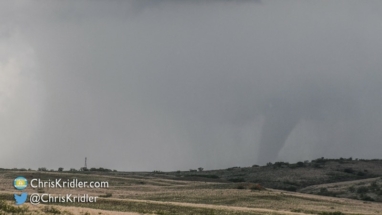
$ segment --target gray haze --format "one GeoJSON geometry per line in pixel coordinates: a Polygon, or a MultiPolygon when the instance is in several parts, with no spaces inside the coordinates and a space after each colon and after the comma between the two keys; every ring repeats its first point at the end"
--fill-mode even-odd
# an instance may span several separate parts
{"type": "Polygon", "coordinates": [[[0,9],[0,166],[9,168],[18,167],[79,168],[86,156],[90,167],[103,167],[121,170],[183,170],[200,167],[207,169],[247,166],[277,161],[293,162],[325,157],[381,158],[382,154],[382,26],[382,1],[316,1],[186,0],[134,0],[122,1],[1,1],[0,9]]]}

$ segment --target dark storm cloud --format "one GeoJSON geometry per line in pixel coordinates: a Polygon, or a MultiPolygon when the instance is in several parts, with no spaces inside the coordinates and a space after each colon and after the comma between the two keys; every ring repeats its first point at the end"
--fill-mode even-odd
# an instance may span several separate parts
{"type": "MultiPolygon", "coordinates": [[[[8,97],[17,106],[34,103],[20,96],[33,89],[33,98],[43,98],[33,112],[26,112],[31,116],[26,125],[31,128],[39,125],[28,138],[22,141],[9,135],[1,162],[9,166],[16,165],[21,166],[26,162],[32,166],[75,167],[82,165],[84,157],[88,157],[89,165],[128,170],[170,170],[194,168],[202,166],[208,169],[232,166],[244,166],[278,160],[295,161],[320,157],[359,157],[372,158],[381,156],[380,146],[382,118],[382,104],[381,41],[378,36],[382,33],[381,17],[376,9],[382,7],[378,1],[362,2],[350,1],[325,3],[300,1],[269,1],[265,2],[253,1],[198,1],[141,1],[89,2],[50,2],[41,6],[28,2],[9,3],[8,7],[16,12],[2,25],[2,41],[15,41],[3,54],[2,63],[14,58],[20,62],[33,61],[35,78],[24,81],[30,84],[8,97]],[[24,157],[17,164],[10,162],[12,145],[23,143],[18,153],[24,157]],[[43,91],[34,89],[31,83],[42,83],[43,91]],[[31,50],[31,55],[16,55],[31,50]]],[[[13,67],[7,66],[6,79],[18,80],[29,72],[28,67],[21,67],[19,76],[12,76],[13,67]]],[[[13,110],[4,108],[3,116],[17,116],[13,110]]],[[[3,92],[11,89],[2,87],[3,92]]]]}

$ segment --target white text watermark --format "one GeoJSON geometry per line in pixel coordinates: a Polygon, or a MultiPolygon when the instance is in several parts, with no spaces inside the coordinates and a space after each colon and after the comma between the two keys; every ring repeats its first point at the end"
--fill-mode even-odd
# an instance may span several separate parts
{"type": "Polygon", "coordinates": [[[32,179],[30,182],[30,186],[33,188],[84,188],[108,188],[110,184],[106,181],[81,181],[77,179],[65,180],[60,179],[50,180],[45,181],[38,179],[32,179]]]}
{"type": "Polygon", "coordinates": [[[97,200],[98,196],[90,196],[87,194],[75,194],[77,195],[69,194],[59,194],[55,195],[49,194],[44,194],[34,193],[30,195],[29,199],[31,204],[36,205],[37,205],[41,203],[95,203],[97,200]]]}

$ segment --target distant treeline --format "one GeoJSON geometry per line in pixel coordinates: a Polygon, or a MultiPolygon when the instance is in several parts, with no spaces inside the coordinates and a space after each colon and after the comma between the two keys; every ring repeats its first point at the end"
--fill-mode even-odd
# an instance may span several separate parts
{"type": "MultiPolygon", "coordinates": [[[[71,168],[68,170],[66,170],[71,172],[84,171],[90,171],[107,172],[117,172],[117,170],[113,170],[105,168],[99,167],[101,168],[89,168],[83,167],[79,169],[71,168]]],[[[34,171],[33,169],[29,168],[28,169],[24,168],[13,168],[9,169],[5,168],[0,168],[0,171],[34,171]]],[[[51,172],[56,171],[60,172],[64,171],[64,168],[61,167],[56,170],[52,169],[50,169],[50,170],[44,167],[41,167],[36,170],[38,171],[42,171],[46,172],[49,171],[51,172]]]]}
{"type": "MultiPolygon", "coordinates": [[[[298,167],[311,166],[318,168],[323,167],[319,164],[324,164],[327,162],[334,162],[343,163],[356,161],[369,162],[382,162],[382,159],[359,159],[357,158],[353,159],[352,157],[348,158],[342,158],[342,157],[337,159],[331,158],[326,158],[323,157],[309,161],[307,160],[303,162],[301,161],[291,164],[288,162],[281,162],[281,161],[273,163],[271,162],[269,162],[265,165],[267,166],[280,167],[287,167],[285,166],[294,167],[298,167]]],[[[254,165],[251,167],[259,167],[258,165],[254,165]]]]}

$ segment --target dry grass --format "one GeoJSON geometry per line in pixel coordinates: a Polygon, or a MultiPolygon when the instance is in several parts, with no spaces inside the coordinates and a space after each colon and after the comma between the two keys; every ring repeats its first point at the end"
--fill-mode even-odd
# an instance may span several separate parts
{"type": "MultiPolygon", "coordinates": [[[[261,186],[254,183],[243,183],[244,189],[237,189],[238,184],[196,181],[180,181],[156,177],[147,173],[138,174],[104,175],[86,174],[26,172],[0,172],[0,199],[12,200],[14,189],[12,185],[13,177],[20,175],[28,177],[57,178],[80,178],[85,181],[96,180],[108,180],[112,187],[100,189],[45,189],[46,193],[55,194],[78,193],[99,196],[110,194],[105,198],[99,198],[98,203],[56,204],[57,209],[68,214],[83,214],[87,212],[91,214],[115,214],[119,213],[124,214],[172,214],[176,215],[207,214],[290,214],[316,214],[340,212],[347,214],[382,214],[382,204],[347,199],[343,199],[269,189],[251,189],[252,187],[261,186]]],[[[29,210],[44,214],[41,208],[47,205],[41,205],[37,207],[29,206],[29,210]]],[[[26,192],[33,193],[37,191],[27,187],[26,192]]]]}

